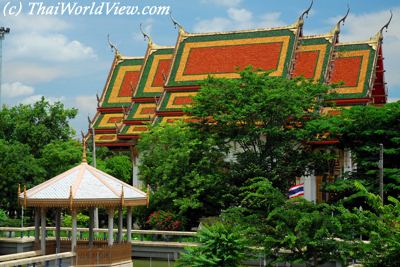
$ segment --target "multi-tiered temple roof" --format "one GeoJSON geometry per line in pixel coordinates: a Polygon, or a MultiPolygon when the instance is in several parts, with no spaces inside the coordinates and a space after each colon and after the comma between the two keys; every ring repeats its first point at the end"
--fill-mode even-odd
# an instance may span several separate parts
{"type": "Polygon", "coordinates": [[[387,92],[385,83],[382,50],[383,30],[387,24],[369,41],[345,43],[339,42],[340,26],[347,16],[343,17],[327,35],[303,36],[303,18],[310,10],[306,10],[294,24],[285,27],[214,33],[188,33],[179,24],[178,38],[175,46],[167,47],[156,46],[146,34],[148,46],[145,58],[130,58],[121,56],[116,48],[113,63],[102,96],[98,98],[98,108],[92,124],[96,134],[96,145],[103,146],[125,148],[134,146],[141,133],[147,131],[149,124],[166,123],[189,118],[184,111],[184,107],[191,104],[192,98],[200,89],[200,82],[210,75],[215,77],[238,78],[237,71],[250,65],[257,69],[271,71],[270,75],[289,78],[302,76],[327,84],[340,84],[336,91],[335,103],[339,106],[378,104],[385,104],[387,99],[387,92]]]}

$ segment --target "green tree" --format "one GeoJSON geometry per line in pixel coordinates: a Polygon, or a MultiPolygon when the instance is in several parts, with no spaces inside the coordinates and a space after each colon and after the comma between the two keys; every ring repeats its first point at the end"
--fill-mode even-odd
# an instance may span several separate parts
{"type": "Polygon", "coordinates": [[[104,158],[101,158],[97,159],[97,168],[129,184],[131,184],[132,176],[132,163],[130,157],[126,155],[121,155],[115,154],[117,155],[110,155],[104,158]]]}
{"type": "Polygon", "coordinates": [[[43,96],[42,99],[32,105],[25,105],[21,104],[17,106],[10,107],[4,106],[0,113],[0,139],[13,140],[28,145],[32,154],[36,157],[38,157],[42,148],[53,141],[60,140],[66,141],[71,138],[74,132],[69,124],[69,120],[74,118],[77,114],[77,109],[66,109],[60,101],[53,104],[49,103],[43,96]]]}
{"type": "MultiPolygon", "coordinates": [[[[90,220],[89,216],[86,215],[80,212],[77,215],[77,226],[80,227],[89,227],[89,220],[90,220]]],[[[72,216],[68,214],[64,214],[63,219],[63,226],[66,227],[72,227],[72,216]]]]}
{"type": "Polygon", "coordinates": [[[54,141],[46,145],[42,150],[42,155],[39,161],[41,166],[46,170],[47,174],[45,178],[50,179],[75,166],[82,161],[82,145],[78,141],[72,140],[66,141],[54,141]]]}
{"type": "Polygon", "coordinates": [[[300,198],[291,200],[284,200],[284,196],[267,181],[263,178],[250,179],[248,184],[242,188],[241,196],[242,201],[238,207],[232,207],[222,214],[223,221],[236,227],[251,246],[262,247],[271,264],[286,262],[295,263],[302,263],[308,266],[318,266],[329,261],[339,261],[346,265],[352,260],[356,260],[367,266],[399,266],[400,210],[400,202],[396,199],[389,197],[390,204],[382,205],[380,197],[370,192],[359,182],[352,181],[356,193],[334,205],[328,204],[315,204],[300,198]],[[363,208],[352,208],[347,202],[353,203],[354,199],[362,200],[363,208]]]}
{"type": "Polygon", "coordinates": [[[262,177],[256,177],[258,178],[249,179],[244,186],[240,188],[240,192],[239,196],[240,202],[237,207],[231,207],[224,211],[221,216],[224,222],[235,225],[246,238],[251,245],[257,247],[262,247],[266,233],[265,228],[268,216],[273,210],[285,204],[286,198],[278,189],[273,187],[271,182],[262,177]]]}
{"type": "Polygon", "coordinates": [[[241,207],[247,210],[250,214],[268,215],[271,211],[280,206],[284,204],[286,198],[280,191],[273,187],[271,182],[266,179],[262,177],[258,177],[249,180],[241,189],[241,195],[240,193],[241,203],[241,207]]]}
{"type": "Polygon", "coordinates": [[[303,141],[309,139],[309,133],[305,125],[320,116],[319,109],[326,98],[329,87],[300,78],[290,80],[282,77],[272,77],[265,73],[260,74],[248,68],[240,73],[240,79],[227,79],[210,77],[204,81],[201,89],[194,99],[193,105],[186,110],[199,120],[193,125],[205,133],[215,135],[220,145],[231,149],[236,147],[237,164],[233,167],[231,185],[239,188],[247,179],[259,176],[267,178],[284,193],[292,182],[298,177],[304,174],[311,165],[310,151],[303,141]]]}
{"type": "Polygon", "coordinates": [[[29,189],[33,184],[34,185],[45,175],[45,171],[39,163],[30,153],[30,146],[14,141],[8,142],[0,138],[0,189],[1,195],[0,202],[2,207],[6,209],[12,214],[17,208],[17,198],[18,184],[21,184],[22,189],[25,184],[29,189]]]}
{"type": "Polygon", "coordinates": [[[232,226],[224,224],[218,222],[210,226],[206,226],[199,231],[197,236],[200,243],[200,245],[196,247],[187,248],[185,252],[178,261],[178,266],[185,267],[238,267],[248,256],[249,250],[247,246],[246,241],[240,233],[232,226]]]}
{"type": "Polygon", "coordinates": [[[358,189],[358,192],[349,198],[355,197],[358,198],[363,197],[370,210],[372,210],[367,212],[370,214],[368,222],[362,226],[370,225],[367,238],[369,242],[365,243],[364,248],[365,253],[362,254],[361,261],[365,266],[371,266],[375,267],[380,266],[400,266],[400,201],[397,199],[389,196],[388,199],[389,204],[383,205],[380,196],[371,193],[358,181],[354,183],[356,188],[358,189]]]}
{"type": "Polygon", "coordinates": [[[71,139],[73,134],[73,130],[68,123],[70,119],[74,118],[77,113],[77,109],[67,109],[59,102],[51,104],[43,98],[41,100],[31,105],[21,105],[10,107],[4,106],[0,112],[0,179],[1,205],[7,209],[12,215],[17,208],[16,195],[18,184],[25,185],[29,188],[58,173],[73,164],[73,150],[74,145],[71,139]]]}
{"type": "MultiPolygon", "coordinates": [[[[400,192],[400,101],[395,103],[389,103],[383,106],[356,106],[349,109],[343,109],[340,115],[334,116],[326,116],[318,120],[312,122],[309,126],[313,128],[315,133],[329,132],[331,138],[338,138],[342,147],[348,148],[352,151],[357,167],[353,172],[348,174],[348,178],[358,179],[363,182],[371,192],[378,193],[379,185],[378,173],[379,171],[378,167],[380,144],[384,145],[384,190],[386,196],[398,196],[400,192]]],[[[352,195],[355,191],[352,182],[340,181],[335,185],[331,186],[328,189],[336,194],[338,199],[352,195]]]]}
{"type": "Polygon", "coordinates": [[[222,206],[224,190],[230,190],[223,177],[224,169],[223,155],[216,146],[214,140],[210,137],[200,136],[197,131],[192,129],[183,123],[171,124],[152,127],[149,132],[142,135],[138,145],[141,156],[139,168],[140,178],[145,184],[149,184],[152,190],[151,201],[151,206],[152,210],[170,210],[185,218],[190,227],[196,225],[200,217],[205,216],[213,216],[218,215],[222,206]]]}
{"type": "Polygon", "coordinates": [[[366,234],[367,232],[363,231],[367,225],[371,226],[368,216],[358,211],[351,212],[347,209],[333,206],[326,204],[315,204],[302,199],[288,200],[283,206],[277,208],[269,214],[266,222],[266,226],[262,228],[261,232],[264,236],[264,247],[267,258],[271,259],[271,263],[285,262],[296,263],[302,263],[308,266],[319,266],[327,262],[337,260],[346,265],[350,259],[354,258],[361,257],[364,244],[359,238],[361,234],[366,234]]]}

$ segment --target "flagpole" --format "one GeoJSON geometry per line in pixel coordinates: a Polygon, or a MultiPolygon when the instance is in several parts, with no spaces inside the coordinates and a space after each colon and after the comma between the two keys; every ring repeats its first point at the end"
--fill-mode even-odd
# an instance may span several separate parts
{"type": "MultiPolygon", "coordinates": [[[[93,124],[94,120],[93,118],[93,123],[90,119],[90,117],[88,117],[89,127],[89,131],[91,131],[92,139],[92,165],[95,169],[97,167],[96,156],[96,150],[95,135],[94,122],[93,124]]],[[[94,209],[94,228],[99,228],[99,222],[98,209],[96,206],[94,209]]],[[[97,237],[97,233],[95,236],[97,237]]]]}
{"type": "Polygon", "coordinates": [[[10,33],[10,28],[8,28],[0,27],[0,111],[2,108],[2,49],[3,51],[2,47],[3,41],[5,37],[5,33],[6,34],[10,33]]]}
{"type": "Polygon", "coordinates": [[[383,189],[384,187],[384,183],[383,179],[384,171],[383,164],[384,166],[383,151],[384,153],[383,148],[384,150],[383,144],[380,144],[380,151],[379,168],[379,183],[380,197],[383,205],[384,197],[384,193],[383,189]]]}

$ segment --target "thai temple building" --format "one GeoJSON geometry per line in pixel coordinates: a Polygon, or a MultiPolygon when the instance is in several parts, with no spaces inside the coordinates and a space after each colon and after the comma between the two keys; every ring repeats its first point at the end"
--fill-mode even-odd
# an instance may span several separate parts
{"type": "MultiPolygon", "coordinates": [[[[135,146],[141,134],[147,131],[149,124],[169,123],[178,120],[185,120],[189,118],[182,109],[189,104],[200,89],[200,81],[211,75],[217,77],[238,78],[237,70],[251,65],[255,68],[273,72],[269,75],[289,78],[303,76],[325,84],[342,83],[337,90],[335,102],[337,107],[345,107],[357,105],[381,105],[387,102],[387,91],[384,74],[383,53],[382,45],[384,28],[388,27],[388,23],[367,41],[340,42],[340,29],[348,14],[338,21],[331,31],[325,34],[308,36],[303,35],[304,18],[308,14],[309,8],[291,25],[283,27],[212,33],[189,33],[173,19],[174,24],[179,28],[176,44],[172,46],[157,46],[148,35],[144,34],[148,41],[147,51],[144,57],[128,57],[121,55],[117,48],[110,43],[115,55],[103,92],[97,97],[98,103],[97,113],[91,121],[89,134],[94,135],[95,145],[131,151],[134,167],[133,182],[137,183],[137,165],[138,153],[135,146]]],[[[323,200],[326,196],[318,189],[322,182],[353,169],[350,151],[337,150],[337,160],[332,163],[331,172],[300,178],[305,184],[305,198],[312,200],[323,200]]],[[[323,140],[314,144],[316,148],[334,144],[333,140],[323,140]]]]}

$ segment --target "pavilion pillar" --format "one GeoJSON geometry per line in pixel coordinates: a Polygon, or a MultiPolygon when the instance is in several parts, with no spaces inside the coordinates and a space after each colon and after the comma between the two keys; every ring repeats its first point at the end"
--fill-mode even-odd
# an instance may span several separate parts
{"type": "Polygon", "coordinates": [[[61,209],[57,209],[56,212],[56,216],[55,220],[56,228],[55,232],[56,238],[56,253],[61,253],[61,241],[60,237],[61,225],[61,209]]]}
{"type": "Polygon", "coordinates": [[[42,255],[45,255],[46,253],[46,210],[43,206],[40,211],[41,211],[41,237],[40,241],[41,245],[41,251],[42,255]]]}
{"type": "MultiPolygon", "coordinates": [[[[99,218],[98,213],[99,215],[98,207],[95,207],[94,210],[94,228],[97,228],[95,229],[99,228],[99,218]]],[[[96,232],[96,234],[96,239],[98,236],[96,232]]]]}
{"type": "Polygon", "coordinates": [[[40,210],[41,209],[37,208],[35,210],[35,243],[38,244],[40,240],[40,210]]]}
{"type": "Polygon", "coordinates": [[[93,230],[95,222],[95,208],[93,207],[92,206],[89,210],[89,247],[93,247],[94,237],[94,232],[93,230]]]}
{"type": "Polygon", "coordinates": [[[72,215],[72,229],[71,246],[71,251],[75,251],[77,243],[77,211],[78,210],[74,209],[72,211],[71,217],[72,215]]]}
{"type": "Polygon", "coordinates": [[[108,245],[111,246],[112,246],[114,242],[113,237],[113,228],[114,224],[113,222],[114,212],[114,208],[109,208],[108,211],[108,245]]]}
{"type": "Polygon", "coordinates": [[[123,231],[122,233],[123,227],[123,213],[122,206],[119,206],[118,211],[118,243],[121,243],[123,238],[123,231]]]}
{"type": "Polygon", "coordinates": [[[132,228],[132,207],[127,207],[127,216],[126,220],[127,226],[127,241],[130,243],[132,240],[131,236],[132,228]]]}

